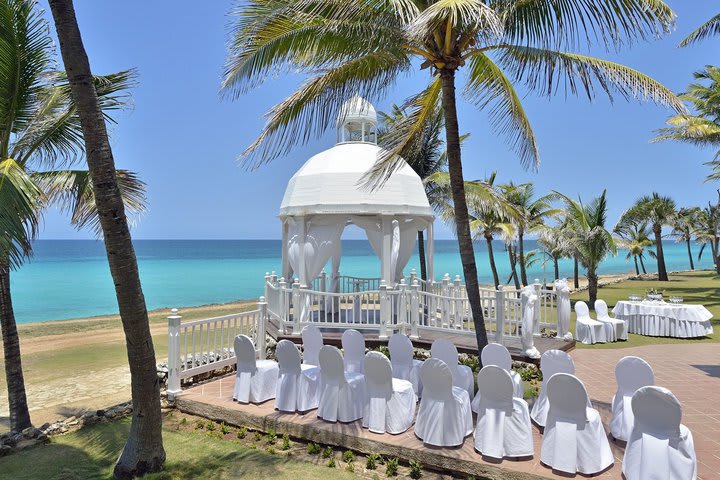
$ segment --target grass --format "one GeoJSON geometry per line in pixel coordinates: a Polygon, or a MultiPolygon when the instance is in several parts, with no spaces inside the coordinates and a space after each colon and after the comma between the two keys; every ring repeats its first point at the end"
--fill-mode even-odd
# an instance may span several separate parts
{"type": "MultiPolygon", "coordinates": [[[[717,331],[720,326],[720,278],[712,271],[696,271],[692,272],[673,273],[669,276],[670,281],[666,282],[643,280],[630,280],[602,287],[598,290],[598,298],[606,301],[610,309],[620,300],[626,300],[630,294],[644,294],[649,288],[655,288],[664,292],[665,297],[674,296],[684,297],[684,303],[703,304],[714,316],[711,322],[716,332],[712,335],[697,339],[685,339],[645,336],[633,334],[629,334],[627,342],[620,342],[590,345],[576,344],[576,348],[593,348],[600,349],[634,347],[657,344],[699,343],[720,343],[720,336],[717,331]]],[[[587,290],[570,295],[573,306],[576,301],[582,300],[587,302],[587,290]]],[[[570,328],[574,335],[576,317],[573,309],[570,328]]]]}

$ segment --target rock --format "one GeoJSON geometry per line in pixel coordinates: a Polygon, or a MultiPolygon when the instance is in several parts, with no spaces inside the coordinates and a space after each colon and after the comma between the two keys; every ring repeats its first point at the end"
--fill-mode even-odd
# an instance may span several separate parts
{"type": "Polygon", "coordinates": [[[49,441],[49,438],[47,434],[43,433],[41,433],[36,439],[37,441],[41,443],[45,443],[49,441]]]}
{"type": "Polygon", "coordinates": [[[67,426],[75,426],[79,424],[79,421],[77,420],[73,420],[69,422],[66,421],[65,424],[67,426]]]}
{"type": "Polygon", "coordinates": [[[95,413],[96,412],[86,412],[81,418],[84,425],[91,425],[96,423],[100,420],[99,419],[95,413]]]}
{"type": "Polygon", "coordinates": [[[32,427],[28,427],[22,431],[22,434],[23,438],[28,439],[33,439],[38,437],[42,432],[38,428],[32,427]]]}
{"type": "Polygon", "coordinates": [[[12,448],[8,445],[0,444],[0,457],[6,456],[7,455],[11,452],[12,448]]]}
{"type": "Polygon", "coordinates": [[[76,416],[72,416],[64,420],[65,425],[66,424],[70,424],[72,422],[76,421],[76,416]]]}
{"type": "Polygon", "coordinates": [[[44,432],[48,430],[50,428],[51,424],[50,423],[46,423],[42,425],[39,429],[44,432]]]}
{"type": "Polygon", "coordinates": [[[99,417],[104,417],[105,415],[105,411],[106,410],[100,409],[96,411],[96,415],[99,417]]]}

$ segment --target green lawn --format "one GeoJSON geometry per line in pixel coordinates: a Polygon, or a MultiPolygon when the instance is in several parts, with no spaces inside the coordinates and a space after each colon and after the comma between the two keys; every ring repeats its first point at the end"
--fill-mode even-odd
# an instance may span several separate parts
{"type": "MultiPolygon", "coordinates": [[[[684,303],[703,304],[714,316],[711,322],[715,330],[715,334],[701,339],[682,339],[658,337],[652,337],[630,334],[627,342],[618,342],[605,344],[585,345],[577,342],[577,348],[621,348],[655,344],[711,342],[720,342],[720,336],[718,332],[720,328],[720,278],[711,271],[698,271],[670,274],[670,282],[665,282],[641,280],[631,280],[601,287],[598,292],[598,298],[606,301],[610,310],[620,300],[626,300],[630,294],[639,294],[644,295],[648,289],[653,288],[663,291],[666,298],[672,295],[684,297],[684,303]]],[[[587,301],[587,291],[572,293],[571,298],[573,304],[580,300],[587,301]]],[[[575,314],[573,309],[571,320],[571,332],[575,333],[575,314]]]]}

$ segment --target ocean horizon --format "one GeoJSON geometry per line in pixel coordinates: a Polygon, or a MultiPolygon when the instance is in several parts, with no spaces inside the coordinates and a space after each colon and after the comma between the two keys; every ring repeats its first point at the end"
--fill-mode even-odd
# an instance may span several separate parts
{"type": "MultiPolygon", "coordinates": [[[[280,240],[134,240],[148,310],[171,307],[177,308],[255,299],[263,294],[263,280],[266,272],[280,271],[280,240]]],[[[117,313],[116,298],[103,243],[97,240],[41,240],[34,242],[34,256],[10,275],[15,315],[18,323],[29,323],[52,320],[62,320],[117,313]]],[[[343,253],[340,274],[364,277],[378,277],[380,265],[367,240],[343,240],[343,253]]],[[[447,272],[454,278],[462,271],[456,240],[435,240],[435,276],[438,281],[447,272]]],[[[668,271],[690,269],[685,245],[667,241],[664,245],[668,271]]],[[[626,252],[620,251],[617,256],[607,258],[598,269],[600,274],[634,273],[634,264],[625,259],[626,252]]],[[[486,284],[492,284],[492,275],[489,267],[486,244],[477,242],[475,246],[479,280],[486,284]]],[[[510,268],[503,242],[494,243],[496,263],[502,281],[508,280],[510,268]]],[[[540,261],[528,269],[529,279],[553,280],[553,264],[549,260],[544,268],[540,261]]],[[[560,275],[564,278],[572,276],[573,264],[568,259],[560,261],[560,275]]],[[[695,263],[698,269],[713,268],[709,253],[695,263]]],[[[406,276],[414,267],[419,273],[419,262],[416,250],[405,271],[406,276]]],[[[656,262],[648,257],[645,262],[648,272],[656,271],[656,262]]],[[[528,251],[537,248],[536,241],[530,240],[525,244],[528,251]]],[[[693,245],[695,260],[699,246],[693,245]]]]}

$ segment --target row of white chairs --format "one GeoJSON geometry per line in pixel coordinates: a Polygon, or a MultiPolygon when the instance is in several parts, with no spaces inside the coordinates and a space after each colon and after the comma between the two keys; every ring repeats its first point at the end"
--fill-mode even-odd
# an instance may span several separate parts
{"type": "Polygon", "coordinates": [[[595,302],[596,319],[591,318],[588,306],[585,302],[581,301],[576,302],[575,306],[576,318],[576,339],[585,344],[605,343],[614,342],[621,340],[627,340],[628,329],[627,324],[624,320],[610,317],[608,311],[608,306],[604,300],[598,298],[595,302]]]}

